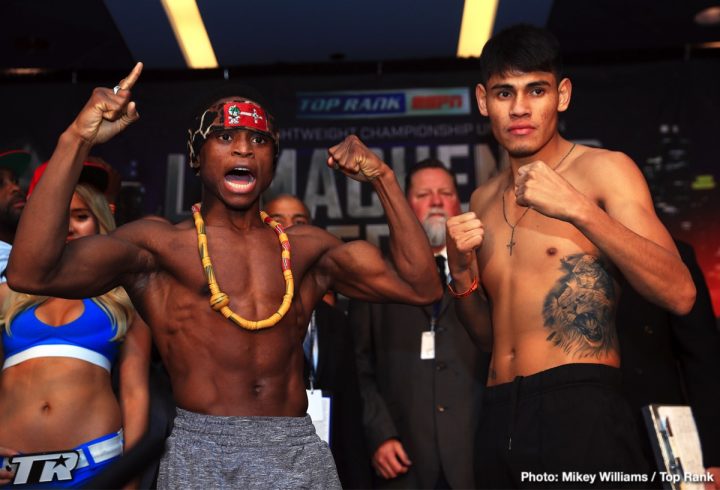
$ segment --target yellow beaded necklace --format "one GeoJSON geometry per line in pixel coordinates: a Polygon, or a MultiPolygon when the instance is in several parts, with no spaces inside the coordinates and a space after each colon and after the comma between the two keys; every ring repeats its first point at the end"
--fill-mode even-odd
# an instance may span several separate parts
{"type": "Polygon", "coordinates": [[[202,263],[207,279],[209,288],[211,293],[210,304],[212,308],[237,325],[248,330],[258,330],[274,326],[282,319],[289,309],[293,298],[294,290],[294,285],[291,268],[290,241],[279,223],[271,218],[266,212],[260,211],[260,218],[277,233],[282,248],[281,257],[281,266],[286,286],[286,291],[279,309],[268,318],[257,321],[248,320],[234,313],[229,307],[229,297],[221,291],[217,282],[209,254],[204,222],[200,212],[200,203],[191,206],[198,237],[198,247],[202,263]]]}

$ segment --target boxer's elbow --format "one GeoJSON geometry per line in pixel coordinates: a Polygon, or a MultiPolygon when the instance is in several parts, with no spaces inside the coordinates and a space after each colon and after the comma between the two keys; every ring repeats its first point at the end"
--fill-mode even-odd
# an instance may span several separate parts
{"type": "Polygon", "coordinates": [[[6,271],[6,277],[9,288],[17,292],[32,294],[42,294],[44,289],[48,282],[43,277],[33,275],[30,271],[22,267],[11,260],[6,271]]]}
{"type": "Polygon", "coordinates": [[[688,314],[694,306],[697,292],[694,283],[691,281],[687,281],[683,286],[673,290],[672,304],[670,306],[671,311],[676,315],[681,316],[688,314]]]}
{"type": "Polygon", "coordinates": [[[23,275],[18,273],[12,269],[8,268],[6,273],[7,283],[10,289],[14,291],[23,293],[34,294],[35,292],[31,281],[28,281],[23,275]]]}
{"type": "Polygon", "coordinates": [[[432,304],[441,300],[443,296],[443,290],[442,286],[437,278],[432,280],[421,282],[420,287],[415,289],[417,295],[416,304],[421,305],[427,305],[432,304]]]}

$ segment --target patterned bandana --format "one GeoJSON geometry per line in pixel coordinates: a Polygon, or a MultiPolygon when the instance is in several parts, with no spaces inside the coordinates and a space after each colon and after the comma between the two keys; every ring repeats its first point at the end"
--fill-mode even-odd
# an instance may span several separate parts
{"type": "Polygon", "coordinates": [[[275,147],[275,160],[279,152],[279,133],[275,127],[273,117],[258,104],[250,100],[239,99],[215,104],[207,109],[200,117],[196,119],[197,125],[196,129],[188,129],[188,147],[190,159],[190,166],[195,169],[199,168],[198,156],[202,146],[211,132],[232,129],[245,129],[262,134],[273,140],[275,147]]]}

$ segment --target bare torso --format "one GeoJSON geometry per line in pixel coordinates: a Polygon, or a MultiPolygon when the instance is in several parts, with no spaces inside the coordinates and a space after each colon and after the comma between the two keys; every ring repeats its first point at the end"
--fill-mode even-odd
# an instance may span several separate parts
{"type": "MultiPolygon", "coordinates": [[[[125,286],[134,303],[152,329],[154,340],[169,373],[176,402],[180,408],[213,415],[258,416],[301,416],[306,413],[307,401],[304,389],[302,341],[313,305],[323,295],[309,272],[324,250],[322,242],[305,234],[289,233],[292,250],[292,269],[295,282],[295,295],[290,310],[276,326],[258,331],[244,330],[210,308],[210,293],[197,250],[197,237],[194,226],[187,221],[174,226],[163,224],[140,240],[140,245],[152,252],[157,262],[156,272],[131,277],[125,286]]],[[[242,231],[207,225],[209,252],[220,288],[230,297],[230,309],[248,320],[266,319],[279,308],[285,289],[285,283],[281,272],[280,247],[276,234],[265,225],[242,231]]]]}
{"type": "MultiPolygon", "coordinates": [[[[491,303],[493,334],[492,357],[488,384],[493,385],[512,381],[518,375],[526,376],[567,363],[597,363],[619,366],[619,356],[614,324],[614,317],[618,288],[612,276],[613,272],[596,247],[571,224],[547,217],[531,209],[519,220],[526,208],[516,205],[512,189],[505,193],[507,221],[516,226],[513,238],[512,256],[509,251],[512,229],[503,216],[502,195],[511,180],[507,169],[479,189],[473,199],[472,210],[479,216],[485,227],[484,241],[477,254],[482,284],[491,303]]],[[[589,197],[593,196],[592,185],[584,179],[577,158],[559,172],[576,188],[589,197]]]]}
{"type": "MultiPolygon", "coordinates": [[[[0,377],[0,412],[2,419],[0,426],[0,446],[9,447],[27,453],[74,448],[81,444],[119,430],[122,424],[119,404],[112,389],[110,373],[103,368],[81,360],[62,357],[43,357],[25,361],[5,369],[0,377]]],[[[36,316],[51,324],[63,325],[83,314],[82,301],[52,299],[38,308],[36,316]],[[70,317],[62,318],[55,316],[58,311],[70,317]],[[67,303],[74,303],[74,308],[68,308],[67,303]]]]}

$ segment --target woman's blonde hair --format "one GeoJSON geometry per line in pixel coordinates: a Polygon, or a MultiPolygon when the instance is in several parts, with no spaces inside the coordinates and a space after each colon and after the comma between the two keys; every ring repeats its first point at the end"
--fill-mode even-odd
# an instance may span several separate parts
{"type": "MultiPolygon", "coordinates": [[[[134,309],[128,295],[122,287],[117,287],[99,297],[91,298],[110,318],[115,334],[111,340],[123,340],[134,314],[134,309]]],[[[106,235],[117,227],[106,197],[94,187],[81,183],[76,186],[75,192],[85,203],[98,224],[99,234],[106,235]]],[[[11,323],[16,316],[27,309],[44,302],[50,297],[20,293],[10,290],[4,306],[4,320],[6,332],[11,336],[11,323]]]]}

